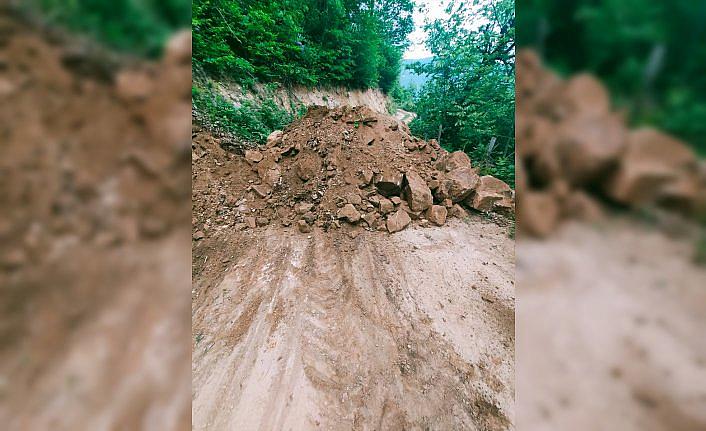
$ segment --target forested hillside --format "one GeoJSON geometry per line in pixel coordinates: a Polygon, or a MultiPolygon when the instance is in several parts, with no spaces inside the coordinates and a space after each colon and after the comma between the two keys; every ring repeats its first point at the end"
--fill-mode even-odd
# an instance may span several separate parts
{"type": "Polygon", "coordinates": [[[276,82],[286,85],[299,84],[309,86],[321,85],[344,86],[351,88],[379,88],[388,92],[397,81],[403,49],[407,43],[407,36],[413,27],[411,14],[413,6],[412,0],[387,0],[372,2],[368,0],[247,0],[239,1],[217,0],[194,0],[192,24],[194,33],[194,67],[201,68],[212,75],[246,84],[261,82],[276,82]]]}
{"type": "Polygon", "coordinates": [[[449,19],[435,21],[426,26],[429,36],[426,45],[434,55],[430,61],[411,65],[418,73],[427,75],[429,81],[415,94],[411,94],[403,89],[395,92],[395,97],[404,109],[413,110],[419,115],[410,125],[412,132],[423,138],[438,138],[442,146],[450,151],[462,150],[470,155],[472,160],[480,166],[482,173],[488,173],[514,185],[514,82],[515,60],[514,0],[487,0],[468,2],[456,0],[448,6],[449,19]]]}

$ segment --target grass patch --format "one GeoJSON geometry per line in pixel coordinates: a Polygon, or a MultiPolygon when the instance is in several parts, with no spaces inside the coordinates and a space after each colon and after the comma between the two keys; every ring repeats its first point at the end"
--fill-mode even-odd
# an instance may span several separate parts
{"type": "Polygon", "coordinates": [[[269,134],[275,130],[281,130],[305,112],[305,107],[301,106],[296,108],[293,113],[281,108],[272,99],[267,99],[261,102],[245,99],[241,101],[239,107],[226,99],[212,88],[211,84],[200,85],[194,84],[192,88],[192,102],[197,115],[197,121],[206,127],[228,135],[246,146],[252,146],[264,144],[269,134]]]}

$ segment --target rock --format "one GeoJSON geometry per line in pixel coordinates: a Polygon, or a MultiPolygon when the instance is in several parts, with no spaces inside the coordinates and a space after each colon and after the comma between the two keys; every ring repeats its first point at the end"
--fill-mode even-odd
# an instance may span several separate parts
{"type": "Polygon", "coordinates": [[[468,216],[467,212],[463,207],[458,204],[454,204],[452,208],[449,211],[449,215],[454,217],[463,219],[464,218],[468,216]]]}
{"type": "Polygon", "coordinates": [[[376,194],[367,198],[368,202],[377,207],[378,205],[379,207],[380,200],[384,198],[383,197],[376,194]]]}
{"type": "Polygon", "coordinates": [[[405,176],[406,181],[405,192],[410,208],[414,211],[424,211],[432,205],[433,199],[431,191],[426,183],[416,171],[411,170],[406,173],[405,176]]]}
{"type": "Polygon", "coordinates": [[[247,161],[254,164],[259,162],[263,160],[263,155],[260,151],[254,150],[246,150],[245,153],[245,157],[246,161],[247,161]]]}
{"type": "Polygon", "coordinates": [[[379,217],[379,215],[375,212],[371,212],[367,213],[362,216],[362,220],[370,227],[374,226],[376,221],[379,217]]]}
{"type": "Polygon", "coordinates": [[[302,202],[295,205],[295,212],[300,215],[304,214],[312,210],[314,204],[310,203],[306,203],[302,202]]]}
{"type": "Polygon", "coordinates": [[[268,197],[271,192],[271,188],[265,184],[260,184],[258,185],[254,185],[253,184],[252,189],[258,197],[263,198],[268,197]]]}
{"type": "Polygon", "coordinates": [[[379,199],[379,204],[380,212],[383,214],[387,214],[393,211],[394,209],[394,205],[392,201],[388,199],[384,198],[379,199]]]}
{"type": "Polygon", "coordinates": [[[270,147],[278,145],[282,142],[283,136],[283,131],[277,130],[271,133],[268,137],[266,143],[267,147],[270,147]]]}
{"type": "Polygon", "coordinates": [[[10,270],[14,270],[19,268],[25,265],[28,260],[27,255],[23,250],[19,248],[15,248],[15,249],[8,251],[2,258],[1,264],[3,268],[10,270]]]}
{"type": "Polygon", "coordinates": [[[625,147],[626,137],[624,123],[616,116],[606,116],[602,117],[573,117],[563,122],[557,134],[556,153],[561,174],[571,185],[585,185],[604,178],[606,173],[618,164],[619,157],[625,147]]]}
{"type": "Polygon", "coordinates": [[[566,84],[562,96],[563,102],[567,104],[571,114],[575,116],[598,116],[606,114],[610,112],[610,98],[607,91],[600,81],[590,74],[584,73],[573,76],[566,84]]]}
{"type": "Polygon", "coordinates": [[[362,204],[362,199],[360,195],[356,193],[351,193],[346,196],[346,201],[351,204],[358,206],[362,204]]]}
{"type": "Polygon", "coordinates": [[[388,217],[386,223],[387,229],[390,233],[394,233],[402,230],[410,224],[411,220],[410,216],[404,210],[399,210],[388,217]]]}
{"type": "Polygon", "coordinates": [[[257,217],[256,220],[256,225],[261,227],[269,224],[269,219],[265,217],[257,217]]]}
{"type": "Polygon", "coordinates": [[[351,223],[355,223],[359,221],[361,217],[360,213],[356,209],[351,203],[345,205],[338,211],[337,218],[340,219],[344,219],[351,223]]]}
{"type": "Polygon", "coordinates": [[[131,70],[127,69],[118,73],[115,79],[116,92],[118,97],[123,100],[128,102],[145,100],[153,91],[153,80],[145,71],[131,70]]]}
{"type": "Polygon", "coordinates": [[[196,231],[193,235],[192,238],[197,241],[201,240],[206,237],[205,236],[204,232],[199,230],[200,231],[196,231]]]}
{"type": "Polygon", "coordinates": [[[592,222],[603,218],[604,212],[600,204],[586,193],[580,190],[576,190],[567,195],[563,203],[562,216],[568,218],[592,222]]]}
{"type": "Polygon", "coordinates": [[[307,223],[311,224],[315,222],[317,217],[316,216],[313,212],[307,212],[302,215],[302,219],[306,221],[307,223]]]}
{"type": "Polygon", "coordinates": [[[383,195],[387,197],[398,195],[400,194],[403,181],[403,174],[397,171],[391,170],[384,170],[380,175],[375,184],[378,191],[383,195]]]}
{"type": "Polygon", "coordinates": [[[418,219],[422,212],[420,211],[414,211],[410,208],[408,203],[406,201],[402,201],[400,205],[399,204],[399,209],[405,211],[411,218],[415,220],[418,219]]]}
{"type": "Polygon", "coordinates": [[[447,173],[445,178],[437,190],[437,198],[441,201],[449,198],[455,203],[462,201],[468,197],[472,193],[479,183],[479,175],[471,168],[459,168],[447,173]]]}
{"type": "Polygon", "coordinates": [[[311,226],[304,220],[299,220],[297,223],[297,227],[300,233],[308,233],[312,232],[312,226],[311,226]]]}
{"type": "Polygon", "coordinates": [[[440,183],[437,179],[433,179],[429,181],[428,180],[427,184],[430,189],[430,190],[434,191],[435,190],[439,187],[440,183]]]}
{"type": "Polygon", "coordinates": [[[616,201],[634,207],[654,203],[663,191],[668,188],[669,184],[677,181],[689,172],[696,170],[697,160],[692,150],[682,142],[654,129],[648,128],[643,128],[630,132],[628,137],[626,149],[620,159],[620,165],[615,175],[606,182],[605,188],[606,194],[616,201]]]}
{"type": "Polygon", "coordinates": [[[468,155],[462,151],[454,151],[456,152],[449,153],[440,158],[436,165],[437,169],[442,171],[449,172],[461,168],[471,168],[471,163],[470,159],[468,155]]]}
{"type": "Polygon", "coordinates": [[[360,187],[364,187],[368,185],[372,182],[374,175],[374,173],[369,169],[363,169],[360,174],[360,180],[361,180],[359,184],[360,187]]]}
{"type": "Polygon", "coordinates": [[[244,221],[249,228],[253,229],[257,227],[257,223],[255,217],[246,217],[245,216],[244,221]]]}
{"type": "Polygon", "coordinates": [[[317,173],[321,170],[321,159],[314,153],[308,151],[300,154],[297,157],[294,167],[296,175],[303,181],[307,181],[315,177],[317,173]]]}
{"type": "Polygon", "coordinates": [[[555,198],[550,193],[525,191],[520,197],[518,202],[517,217],[517,227],[527,234],[542,237],[547,235],[554,230],[559,220],[560,213],[559,206],[555,198]]]}
{"type": "Polygon", "coordinates": [[[447,198],[442,203],[442,205],[448,209],[449,208],[453,207],[453,202],[451,199],[447,198]]]}
{"type": "Polygon", "coordinates": [[[438,226],[440,226],[444,224],[446,220],[448,211],[446,207],[438,205],[432,205],[426,212],[426,218],[432,223],[438,226]]]}
{"type": "Polygon", "coordinates": [[[394,196],[390,198],[391,202],[396,206],[401,204],[402,201],[400,197],[396,196],[394,196]]]}
{"type": "Polygon", "coordinates": [[[487,175],[480,178],[479,184],[472,195],[466,201],[467,205],[479,211],[492,211],[496,203],[506,198],[511,199],[512,191],[509,185],[502,181],[492,176],[487,175]]]}
{"type": "Polygon", "coordinates": [[[411,151],[415,151],[418,147],[417,144],[411,141],[406,141],[405,144],[404,143],[406,149],[411,152],[411,151]]]}
{"type": "Polygon", "coordinates": [[[274,187],[280,181],[281,177],[281,172],[279,166],[275,163],[272,160],[260,162],[257,166],[258,175],[262,182],[270,186],[270,187],[274,187]]]}

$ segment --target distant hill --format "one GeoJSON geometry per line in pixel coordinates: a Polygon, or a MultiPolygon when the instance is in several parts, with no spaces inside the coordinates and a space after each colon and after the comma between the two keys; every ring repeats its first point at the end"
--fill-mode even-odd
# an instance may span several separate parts
{"type": "Polygon", "coordinates": [[[407,88],[412,87],[421,88],[428,79],[427,75],[419,75],[415,73],[411,70],[407,69],[406,66],[418,62],[425,64],[430,62],[432,58],[428,57],[429,58],[417,59],[406,59],[402,60],[402,70],[400,76],[400,85],[407,88]]]}

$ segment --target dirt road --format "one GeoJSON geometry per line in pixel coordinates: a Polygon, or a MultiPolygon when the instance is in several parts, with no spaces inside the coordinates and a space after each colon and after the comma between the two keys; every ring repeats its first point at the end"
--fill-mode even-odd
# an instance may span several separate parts
{"type": "Polygon", "coordinates": [[[517,241],[517,281],[518,287],[517,314],[518,341],[517,348],[517,425],[522,430],[672,430],[693,431],[706,429],[706,345],[703,341],[706,328],[706,270],[691,263],[694,243],[687,238],[674,238],[630,220],[611,219],[597,226],[572,223],[561,228],[557,235],[546,241],[517,241]]]}
{"type": "Polygon", "coordinates": [[[479,218],[451,221],[441,228],[411,228],[394,235],[364,231],[353,240],[340,232],[301,234],[292,229],[272,228],[236,233],[226,228],[195,244],[193,255],[193,426],[194,430],[367,429],[466,429],[493,430],[514,429],[514,243],[505,228],[479,218]]]}

